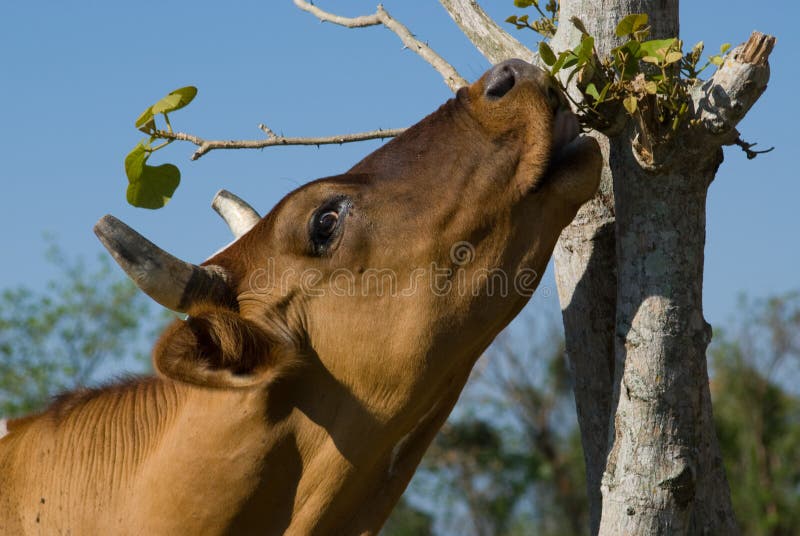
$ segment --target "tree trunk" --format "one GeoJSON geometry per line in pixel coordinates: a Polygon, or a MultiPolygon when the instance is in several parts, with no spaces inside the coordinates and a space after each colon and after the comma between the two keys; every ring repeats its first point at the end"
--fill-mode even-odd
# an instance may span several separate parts
{"type": "Polygon", "coordinates": [[[671,168],[667,173],[644,170],[632,152],[631,135],[614,139],[612,164],[626,172],[614,174],[617,240],[618,282],[616,325],[614,399],[616,406],[611,435],[613,440],[602,485],[603,503],[600,534],[689,534],[694,513],[699,534],[733,534],[737,533],[712,422],[705,351],[712,332],[702,315],[702,286],[705,233],[705,202],[707,189],[723,157],[719,148],[706,157],[689,159],[691,166],[671,168]]]}
{"type": "MultiPolygon", "coordinates": [[[[554,252],[556,279],[564,326],[567,359],[575,382],[574,392],[586,468],[587,488],[589,499],[589,518],[592,534],[597,534],[602,506],[600,484],[605,465],[614,366],[613,341],[616,292],[615,225],[612,182],[610,168],[604,167],[598,196],[581,208],[573,222],[563,230],[554,252]]],[[[609,154],[609,139],[602,135],[597,135],[607,163],[609,154]]]]}
{"type": "MultiPolygon", "coordinates": [[[[614,381],[614,342],[617,284],[614,194],[614,177],[625,173],[625,165],[616,156],[618,144],[610,144],[604,135],[597,133],[608,166],[604,169],[599,195],[581,209],[573,223],[563,232],[554,253],[556,277],[564,322],[568,361],[575,377],[575,397],[585,459],[590,510],[590,524],[592,535],[597,533],[603,508],[601,492],[601,479],[606,465],[609,437],[608,433],[612,412],[612,396],[614,381]]],[[[678,0],[663,2],[630,1],[600,2],[593,0],[562,0],[560,8],[560,25],[551,45],[557,51],[573,47],[580,41],[580,31],[568,21],[577,16],[594,38],[600,55],[605,55],[622,41],[614,34],[617,22],[627,14],[649,12],[654,38],[678,35],[678,0]]]]}

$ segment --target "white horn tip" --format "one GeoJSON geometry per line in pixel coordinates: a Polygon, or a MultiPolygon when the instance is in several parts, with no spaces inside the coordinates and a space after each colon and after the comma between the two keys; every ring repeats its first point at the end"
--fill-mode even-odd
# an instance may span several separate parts
{"type": "Polygon", "coordinates": [[[225,221],[228,225],[231,231],[237,239],[246,233],[256,225],[261,218],[257,211],[251,206],[243,200],[234,194],[226,190],[222,189],[215,195],[211,206],[225,221]]]}

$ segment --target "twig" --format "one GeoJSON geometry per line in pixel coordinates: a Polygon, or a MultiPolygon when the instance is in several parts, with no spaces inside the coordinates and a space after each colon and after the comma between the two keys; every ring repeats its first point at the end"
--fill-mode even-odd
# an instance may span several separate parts
{"type": "Polygon", "coordinates": [[[746,154],[748,159],[754,159],[760,154],[771,152],[776,147],[770,147],[769,149],[756,151],[751,149],[758,144],[756,143],[749,143],[742,140],[739,135],[733,143],[741,148],[746,154]]]}
{"type": "Polygon", "coordinates": [[[383,139],[397,136],[403,132],[404,128],[395,129],[377,130],[367,132],[347,134],[323,137],[288,137],[277,135],[263,124],[258,127],[268,135],[265,139],[257,140],[206,140],[197,136],[181,132],[172,132],[161,130],[157,130],[153,133],[155,137],[172,140],[188,141],[200,147],[191,155],[191,160],[196,160],[212,150],[219,149],[259,149],[279,145],[283,146],[296,145],[315,145],[338,144],[375,139],[383,139]]]}
{"type": "Polygon", "coordinates": [[[475,0],[439,0],[442,5],[462,31],[476,47],[491,63],[495,64],[511,58],[518,58],[528,61],[534,61],[537,55],[497,25],[482,9],[475,0]]]}
{"type": "Polygon", "coordinates": [[[718,138],[725,144],[734,144],[738,134],[735,128],[766,88],[770,73],[768,58],[775,44],[775,38],[754,31],[748,41],[732,51],[724,63],[711,78],[693,88],[691,92],[695,117],[710,135],[718,138]]]}
{"type": "Polygon", "coordinates": [[[408,28],[390,16],[388,12],[379,4],[374,14],[351,18],[339,16],[325,11],[304,0],[294,0],[294,4],[299,8],[312,14],[323,22],[329,22],[349,28],[359,28],[382,25],[396,34],[401,40],[405,47],[415,52],[439,72],[450,89],[454,92],[461,87],[467,85],[467,81],[457,73],[456,69],[434,51],[425,43],[419,40],[410,32],[408,28]]]}

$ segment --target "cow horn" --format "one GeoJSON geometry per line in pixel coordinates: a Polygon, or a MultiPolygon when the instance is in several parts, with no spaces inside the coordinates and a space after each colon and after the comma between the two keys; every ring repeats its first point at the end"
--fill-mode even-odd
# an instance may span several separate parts
{"type": "Polygon", "coordinates": [[[242,236],[255,226],[261,218],[256,210],[242,199],[228,191],[223,189],[216,194],[212,202],[212,207],[225,221],[236,239],[242,236]]]}
{"type": "Polygon", "coordinates": [[[107,215],[100,219],[94,228],[94,232],[115,260],[139,288],[164,307],[179,312],[187,312],[194,302],[203,301],[216,304],[235,304],[234,292],[230,285],[230,276],[224,268],[214,265],[197,266],[180,260],[161,249],[115,217],[107,215]]]}

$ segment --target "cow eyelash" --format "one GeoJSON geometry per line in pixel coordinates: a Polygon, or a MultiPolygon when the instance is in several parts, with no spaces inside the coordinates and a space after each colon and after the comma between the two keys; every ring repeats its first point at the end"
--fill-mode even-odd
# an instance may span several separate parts
{"type": "Polygon", "coordinates": [[[329,253],[338,242],[337,239],[340,237],[344,219],[350,207],[350,203],[348,198],[340,196],[330,200],[319,207],[313,214],[309,223],[309,236],[311,244],[312,254],[319,256],[329,253]]]}

